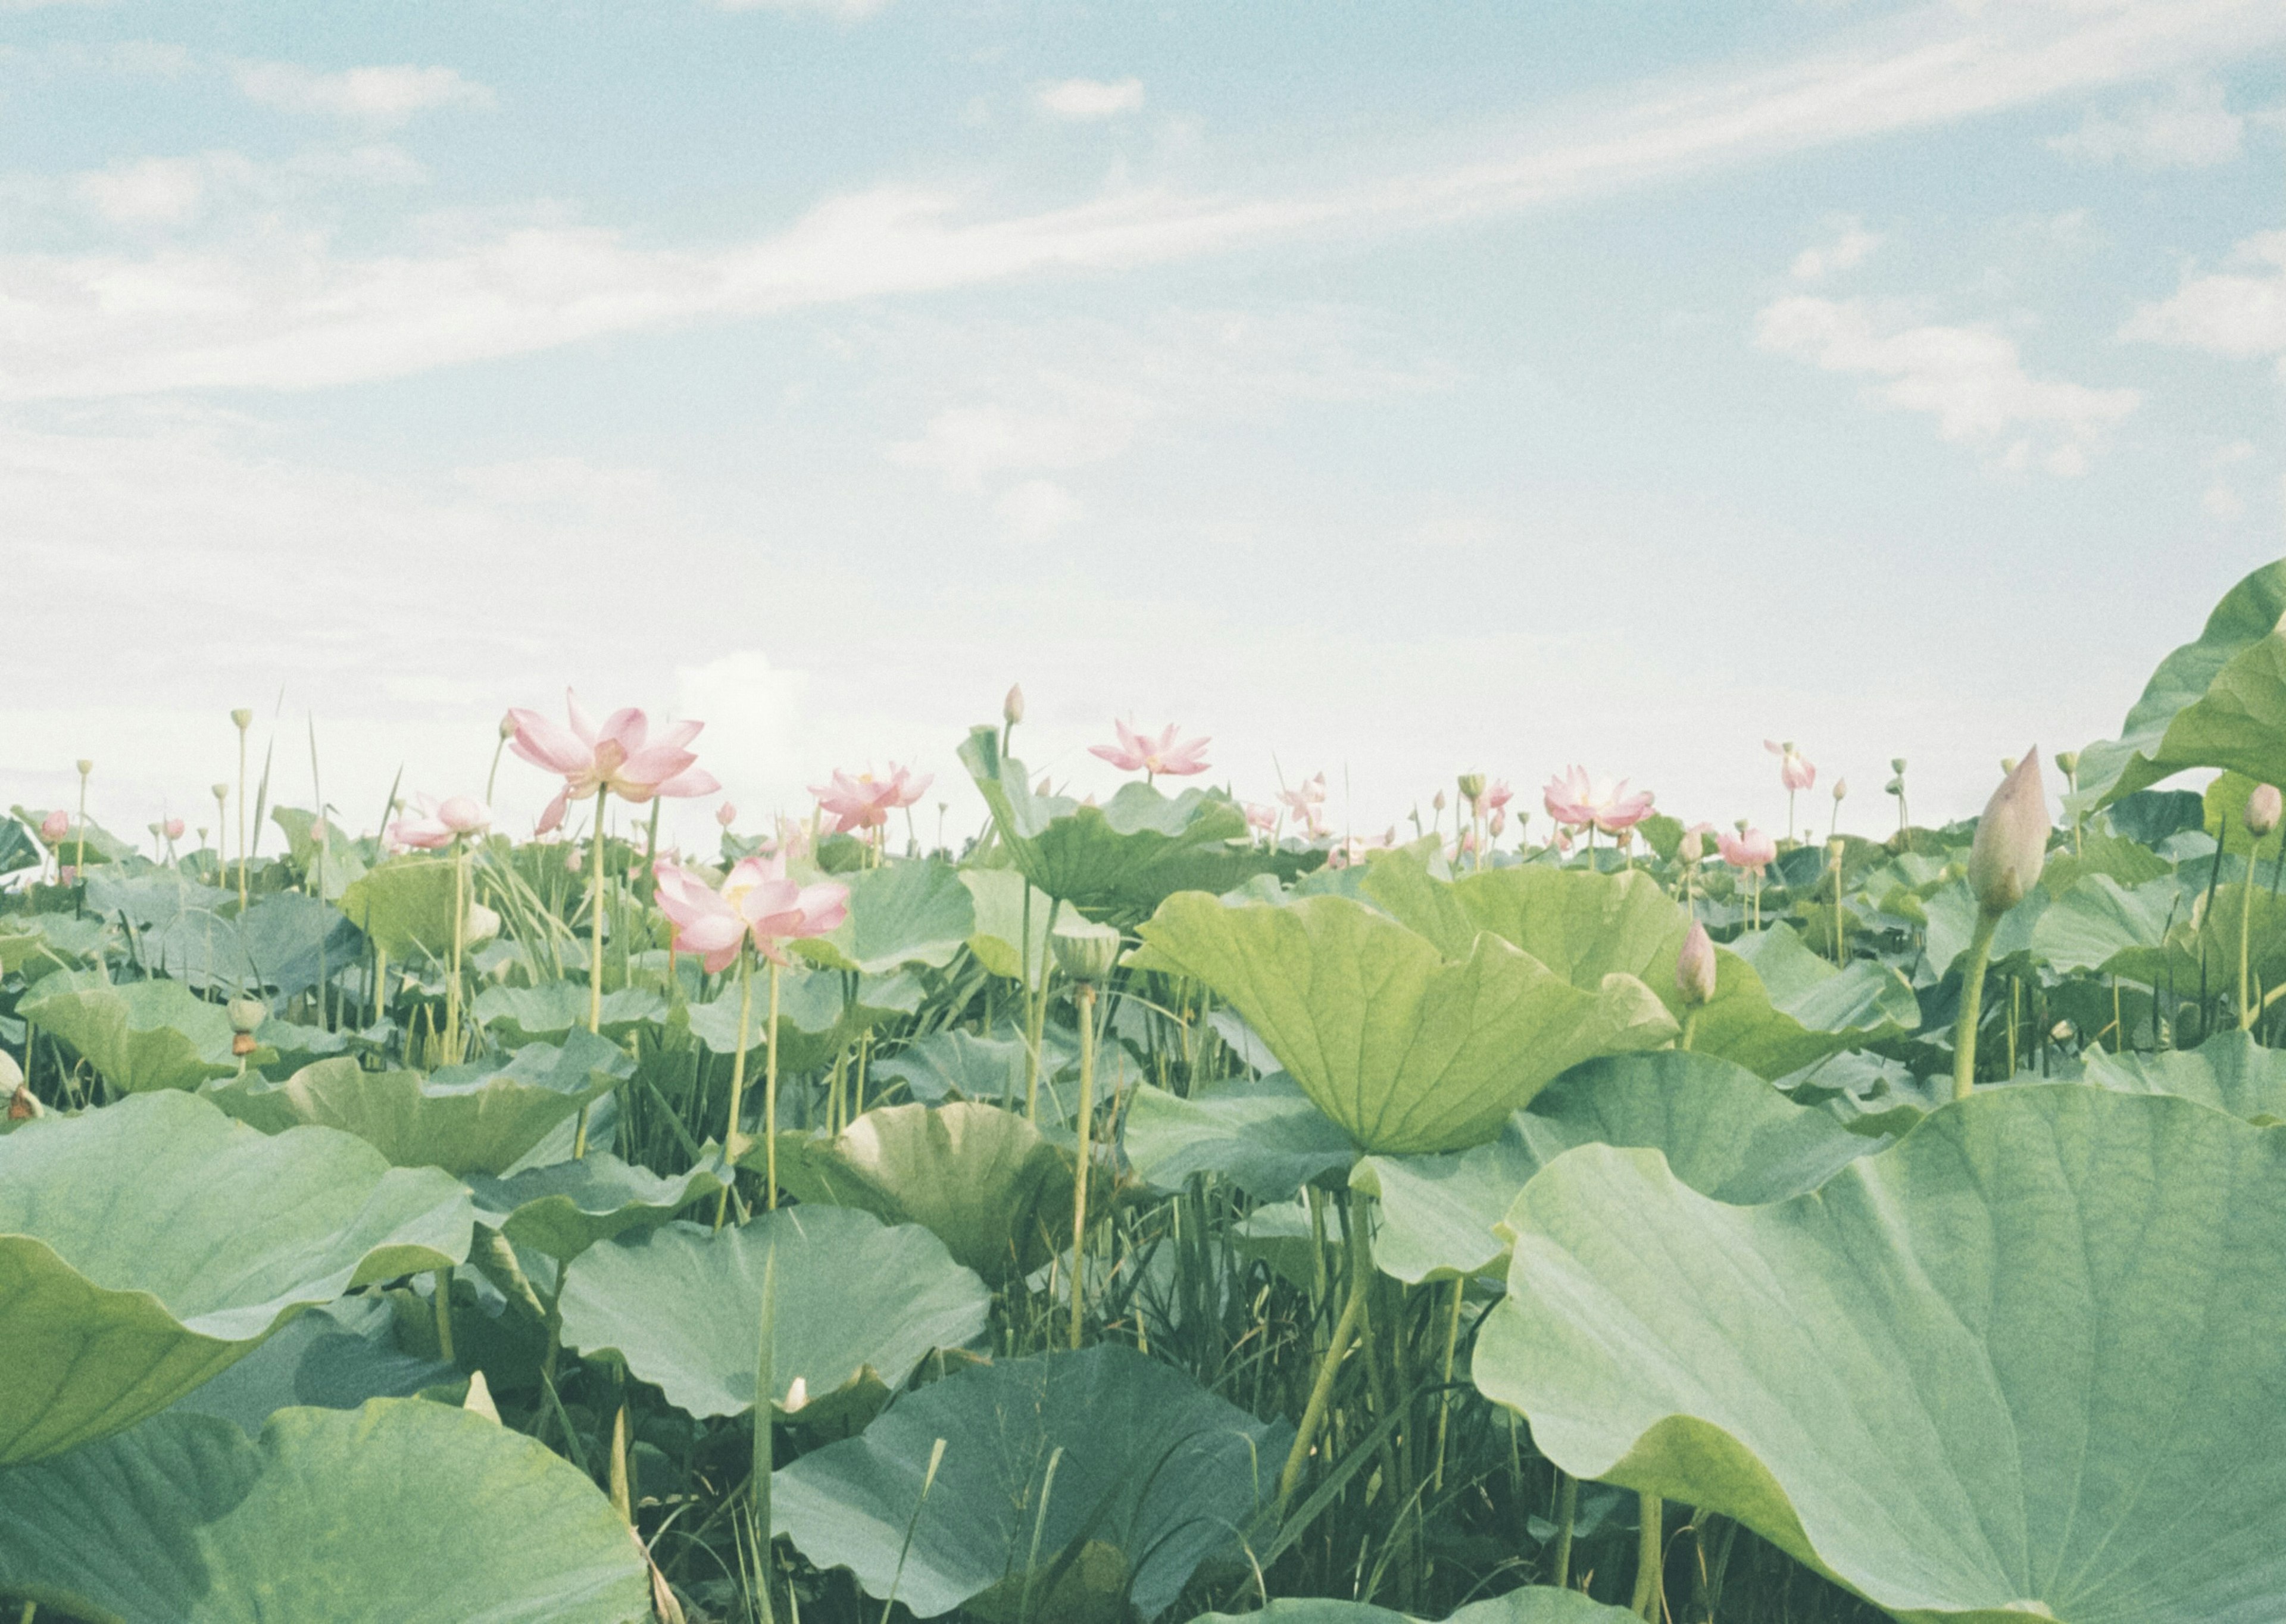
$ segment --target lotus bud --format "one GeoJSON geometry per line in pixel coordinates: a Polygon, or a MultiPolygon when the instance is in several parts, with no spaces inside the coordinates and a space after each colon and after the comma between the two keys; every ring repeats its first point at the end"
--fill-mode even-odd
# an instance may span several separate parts
{"type": "Polygon", "coordinates": [[[1047,797],[1052,793],[1051,782],[1049,777],[1044,776],[1036,785],[1034,794],[1039,797],[1047,797]]]}
{"type": "Polygon", "coordinates": [[[737,818],[737,809],[734,804],[726,800],[719,806],[715,816],[718,825],[726,830],[731,827],[737,818]]]}
{"type": "Polygon", "coordinates": [[[2250,796],[2243,810],[2242,820],[2246,832],[2258,841],[2270,833],[2279,825],[2282,813],[2282,794],[2276,786],[2266,784],[2258,786],[2250,796]]]}
{"type": "Polygon", "coordinates": [[[1996,918],[2019,904],[2039,880],[2051,828],[2039,774],[2039,758],[2036,745],[2012,770],[1988,802],[1978,821],[1967,866],[1967,880],[1983,914],[1996,918]]]}
{"type": "Polygon", "coordinates": [[[1688,931],[1679,954],[1676,970],[1676,987],[1685,1005],[1696,1007],[1712,1001],[1717,986],[1717,964],[1714,947],[1703,923],[1694,919],[1688,931]]]}
{"type": "Polygon", "coordinates": [[[80,776],[84,779],[91,775],[94,764],[91,759],[78,759],[75,764],[80,776]]]}
{"type": "Polygon", "coordinates": [[[1838,803],[1844,800],[1848,792],[1848,785],[1846,778],[1837,778],[1833,785],[1832,793],[1833,800],[1838,803]]]}
{"type": "Polygon", "coordinates": [[[9,1094],[22,1087],[24,1081],[23,1074],[18,1062],[4,1050],[0,1050],[0,1095],[9,1094]]]}
{"type": "MultiPolygon", "coordinates": [[[[326,819],[319,818],[312,821],[309,832],[309,838],[313,844],[323,847],[328,843],[330,837],[330,828],[326,819]]],[[[169,829],[169,839],[178,837],[182,831],[181,820],[172,820],[169,829]]]]}
{"type": "Polygon", "coordinates": [[[50,811],[43,818],[40,825],[40,832],[43,840],[51,846],[63,840],[69,832],[70,816],[65,810],[59,808],[50,811]]]}
{"type": "Polygon", "coordinates": [[[1482,795],[1486,783],[1481,772],[1460,775],[1457,783],[1460,794],[1473,805],[1482,795]]]}
{"type": "Polygon", "coordinates": [[[513,713],[506,713],[502,718],[498,727],[499,737],[504,741],[512,739],[517,729],[517,726],[513,713]]]}
{"type": "Polygon", "coordinates": [[[2054,759],[2056,766],[2068,778],[2076,782],[2081,754],[2076,751],[2058,752],[2054,759]]]}
{"type": "Polygon", "coordinates": [[[1440,789],[1432,798],[1432,809],[1440,814],[1446,805],[1446,796],[1440,789]]]}
{"type": "Polygon", "coordinates": [[[254,717],[253,710],[247,708],[235,708],[231,713],[231,719],[237,729],[242,732],[249,729],[254,717]]]}
{"type": "Polygon", "coordinates": [[[1049,939],[1058,969],[1073,981],[1092,984],[1100,983],[1108,977],[1116,963],[1120,949],[1121,936],[1115,929],[1081,919],[1061,921],[1049,939]]]}
{"type": "Polygon", "coordinates": [[[1505,826],[1507,815],[1504,808],[1495,809],[1492,814],[1488,827],[1492,836],[1497,838],[1502,834],[1505,826]]]}
{"type": "Polygon", "coordinates": [[[470,903],[464,927],[464,943],[467,950],[473,950],[487,945],[498,937],[502,927],[502,919],[498,912],[480,903],[470,903]]]}
{"type": "Polygon", "coordinates": [[[784,1412],[790,1415],[797,1413],[806,1407],[810,1399],[805,1376],[797,1375],[791,1383],[782,1406],[784,1412]]]}
{"type": "Polygon", "coordinates": [[[1703,831],[1695,828],[1686,831],[1677,842],[1676,860],[1685,867],[1695,867],[1704,860],[1707,852],[1706,835],[1703,831]]]}
{"type": "Polygon", "coordinates": [[[1025,699],[1021,684],[1011,686],[1004,699],[1003,711],[1004,721],[1010,728],[1021,722],[1025,714],[1025,699]]]}

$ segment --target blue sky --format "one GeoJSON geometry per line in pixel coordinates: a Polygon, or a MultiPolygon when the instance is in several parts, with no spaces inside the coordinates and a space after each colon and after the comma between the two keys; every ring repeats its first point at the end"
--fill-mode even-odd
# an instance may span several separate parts
{"type": "MultiPolygon", "coordinates": [[[[950,748],[1020,679],[1032,701],[1019,753],[1087,790],[1112,780],[1084,751],[1118,717],[1212,733],[1217,774],[1248,796],[1323,769],[1361,832],[1472,768],[1533,786],[1571,761],[1649,785],[1689,816],[1782,818],[1770,736],[1851,782],[1844,825],[1883,828],[1888,758],[1909,756],[1919,816],[1973,811],[2006,754],[2110,734],[2152,667],[2240,574],[2279,553],[2286,501],[2286,11],[2246,0],[1616,5],[480,4],[0,4],[0,478],[13,635],[0,794],[46,805],[95,757],[97,814],[132,828],[228,775],[236,704],[280,729],[280,792],[306,801],[311,721],[330,799],[364,823],[401,763],[408,788],[480,790],[501,708],[582,698],[707,719],[701,755],[752,814],[840,766],[913,760],[940,774],[956,828],[976,818],[950,748]]],[[[498,800],[528,817],[548,786],[511,763],[498,800]]]]}

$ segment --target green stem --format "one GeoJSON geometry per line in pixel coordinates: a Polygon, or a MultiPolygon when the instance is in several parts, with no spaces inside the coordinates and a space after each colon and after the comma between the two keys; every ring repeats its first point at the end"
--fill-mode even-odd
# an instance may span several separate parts
{"type": "Polygon", "coordinates": [[[439,1269],[433,1273],[435,1320],[442,1360],[448,1364],[456,1363],[451,1313],[451,1291],[452,1270],[439,1269]]]}
{"type": "MultiPolygon", "coordinates": [[[[600,1036],[603,965],[603,907],[604,851],[604,824],[608,786],[597,790],[591,843],[591,916],[589,1030],[600,1036]]],[[[583,1105],[579,1115],[573,1153],[574,1159],[584,1159],[587,1149],[589,1109],[583,1105]]]]}
{"type": "Polygon", "coordinates": [[[468,857],[464,841],[456,838],[454,844],[454,915],[450,980],[448,985],[446,1028],[444,1049],[445,1064],[458,1064],[461,1059],[461,1019],[467,908],[468,857]]]}
{"type": "Polygon", "coordinates": [[[1435,1461],[1432,1479],[1436,1491],[1442,1492],[1453,1378],[1462,1314],[1465,1281],[1457,1276],[1451,1283],[1451,1301],[1442,1367],[1442,1388],[1439,1399],[1435,1461]]]}
{"type": "Polygon", "coordinates": [[[1072,1291],[1068,1345],[1076,1352],[1082,1344],[1084,1273],[1084,1260],[1091,1163],[1091,1134],[1093,1101],[1095,988],[1092,982],[1082,982],[1078,989],[1081,1045],[1080,1093],[1076,1122],[1077,1163],[1074,1200],[1072,1291]]]}
{"type": "Polygon", "coordinates": [[[780,1013],[780,966],[775,958],[770,963],[769,981],[769,1026],[766,1037],[765,1123],[766,1139],[766,1183],[768,1209],[774,1211],[778,1205],[777,1147],[777,1108],[778,1089],[777,1041],[780,1013]]]}
{"type": "Polygon", "coordinates": [[[1641,1523],[1638,1548],[1638,1565],[1631,1611],[1651,1624],[1658,1624],[1663,1614],[1663,1567],[1664,1564],[1663,1504],[1660,1496],[1645,1492],[1640,1494],[1641,1523]]]}
{"type": "MultiPolygon", "coordinates": [[[[1028,1119],[1037,1124],[1038,1118],[1037,1097],[1048,986],[1052,976],[1052,964],[1043,956],[1037,989],[1027,985],[1027,1068],[1026,1098],[1028,1119]]],[[[1061,899],[1052,900],[1045,931],[1052,934],[1061,899]]],[[[1028,880],[1027,903],[1029,911],[1029,892],[1028,880]]]]}
{"type": "Polygon", "coordinates": [[[738,1029],[729,1097],[729,1116],[725,1137],[726,1180],[719,1199],[713,1226],[718,1231],[725,1221],[739,1149],[739,1129],[751,1006],[750,957],[742,941],[738,952],[738,975],[740,997],[738,1029]]]}
{"type": "Polygon", "coordinates": [[[246,796],[248,769],[248,730],[242,727],[239,729],[240,737],[238,812],[238,829],[240,842],[240,885],[241,912],[247,908],[248,898],[248,876],[246,796]]]}
{"type": "Polygon", "coordinates": [[[1556,1510],[1557,1539],[1551,1560],[1550,1585],[1557,1589],[1567,1589],[1576,1516],[1579,1485],[1577,1479],[1559,1470],[1557,1500],[1556,1510]]]}
{"type": "Polygon", "coordinates": [[[2238,978],[2241,1029],[2251,1029],[2258,1012],[2256,1002],[2250,998],[2250,944],[2251,899],[2258,841],[2250,842],[2246,872],[2242,889],[2242,916],[2239,948],[2238,978]]]}
{"type": "Polygon", "coordinates": [[[1361,1320],[1373,1273],[1368,1231],[1371,1216],[1370,1198],[1360,1196],[1350,1234],[1351,1278],[1347,1300],[1320,1361],[1297,1434],[1279,1480],[1281,1515],[1290,1502],[1328,1407],[1339,1368],[1361,1320]]]}
{"type": "Polygon", "coordinates": [[[1954,1100],[1967,1100],[1974,1089],[1977,1037],[1985,973],[1999,915],[1982,911],[1965,958],[1959,1013],[1955,1033],[1954,1100]]]}

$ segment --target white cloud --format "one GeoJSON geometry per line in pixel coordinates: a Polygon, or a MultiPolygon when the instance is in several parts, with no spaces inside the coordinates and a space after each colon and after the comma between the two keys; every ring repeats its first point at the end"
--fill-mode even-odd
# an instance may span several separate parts
{"type": "Polygon", "coordinates": [[[2211,516],[2218,520],[2227,522],[2238,518],[2244,513],[2244,503],[2235,489],[2219,482],[2208,487],[2202,499],[2202,508],[2211,516]]]}
{"type": "Polygon", "coordinates": [[[1085,511],[1077,499],[1062,486],[1045,479],[1032,479],[1010,487],[994,504],[994,510],[1020,538],[1029,540],[1045,540],[1079,520],[1085,511]]]}
{"type": "Polygon", "coordinates": [[[2230,357],[2249,358],[2286,352],[2286,229],[2260,233],[2237,244],[2226,263],[2243,269],[2187,277],[2175,295],[2165,300],[2140,307],[2120,331],[2123,339],[2181,345],[2230,357]]]}
{"type": "Polygon", "coordinates": [[[1136,411],[1105,400],[1092,413],[1036,413],[995,405],[968,405],[945,409],[932,418],[919,438],[891,447],[892,461],[940,471],[955,490],[981,491],[991,477],[1003,472],[1074,469],[1100,461],[1121,451],[1133,436],[1136,411]]]}
{"type": "Polygon", "coordinates": [[[1146,101],[1141,80],[1131,77],[1117,81],[1100,81],[1077,77],[1043,84],[1036,89],[1035,100],[1041,111],[1053,117],[1073,121],[1098,121],[1139,110],[1146,101]]]}
{"type": "Polygon", "coordinates": [[[2078,130],[2047,141],[2049,148],[2068,156],[2101,163],[2124,162],[2146,169],[2206,167],[2230,162],[2241,154],[2243,120],[2228,110],[2220,84],[2195,83],[2182,86],[2171,99],[2142,101],[2119,117],[2106,117],[2090,109],[2078,130]]]}
{"type": "Polygon", "coordinates": [[[1836,301],[1796,295],[1776,301],[1759,312],[1755,336],[1762,348],[1811,362],[1825,371],[1880,376],[1871,394],[1887,404],[1934,415],[1941,439],[1998,449],[1998,465],[2014,469],[2038,464],[2061,477],[2085,472],[2088,445],[2135,409],[2140,396],[2132,389],[2102,389],[2032,377],[2024,370],[2014,340],[1987,327],[1891,324],[1862,300],[1836,301]]]}
{"type": "Polygon", "coordinates": [[[2227,444],[2207,454],[2202,461],[2202,466],[2210,470],[2223,469],[2254,458],[2258,453],[2252,443],[2246,440],[2238,440],[2227,444]]]}
{"type": "Polygon", "coordinates": [[[196,159],[152,158],[76,177],[75,189],[91,209],[106,220],[122,225],[178,224],[196,214],[206,195],[205,167],[196,159]]]}
{"type": "Polygon", "coordinates": [[[185,156],[150,157],[69,177],[66,189],[83,208],[110,224],[131,227],[183,226],[224,203],[242,202],[271,208],[317,192],[353,185],[412,185],[426,181],[427,171],[399,147],[372,143],[347,150],[316,150],[279,162],[257,162],[233,151],[213,151],[185,156]]]}
{"type": "Polygon", "coordinates": [[[1793,261],[1789,270],[1795,280],[1817,280],[1829,273],[1849,269],[1863,262],[1883,240],[1880,234],[1866,231],[1855,218],[1841,222],[1841,228],[1833,240],[1804,249],[1793,261]]]}
{"type": "Polygon", "coordinates": [[[816,772],[816,759],[804,760],[810,681],[806,671],[781,667],[763,650],[746,649],[675,670],[675,713],[705,720],[706,728],[697,746],[730,798],[746,808],[748,827],[762,826],[761,809],[786,792],[805,770],[816,772]]]}
{"type": "Polygon", "coordinates": [[[248,62],[239,65],[234,75],[240,91],[250,100],[289,112],[329,114],[377,125],[401,124],[417,113],[445,106],[493,106],[493,92],[448,67],[386,66],[364,67],[328,73],[284,62],[248,62]]]}

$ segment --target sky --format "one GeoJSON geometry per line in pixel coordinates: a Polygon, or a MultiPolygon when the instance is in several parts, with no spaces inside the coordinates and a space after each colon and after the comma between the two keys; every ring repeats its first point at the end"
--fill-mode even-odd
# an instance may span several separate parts
{"type": "MultiPolygon", "coordinates": [[[[374,827],[388,790],[483,792],[506,706],[629,706],[707,723],[696,748],[753,827],[838,768],[932,771],[920,832],[966,833],[983,815],[952,751],[1021,682],[1029,706],[1014,753],[1082,794],[1118,782],[1087,750],[1120,721],[1211,735],[1210,778],[1252,800],[1322,771],[1336,824],[1374,833],[1470,769],[1535,789],[1571,762],[1650,788],[1679,816],[1785,824],[1771,738],[1797,741],[1860,832],[1894,827],[1888,762],[1905,756],[1916,822],[1974,812],[2007,756],[2112,736],[2154,666],[2243,574],[2286,551],[2286,9],[2273,0],[1742,0],[1719,6],[1388,0],[1368,6],[813,0],[184,5],[0,0],[1,803],[70,804],[89,758],[91,816],[132,835],[165,808],[202,824],[237,761],[231,708],[252,707],[278,800],[374,827]]],[[[493,793],[504,827],[526,830],[553,786],[511,756],[493,793]]],[[[713,802],[675,809],[695,844],[713,802]]]]}

